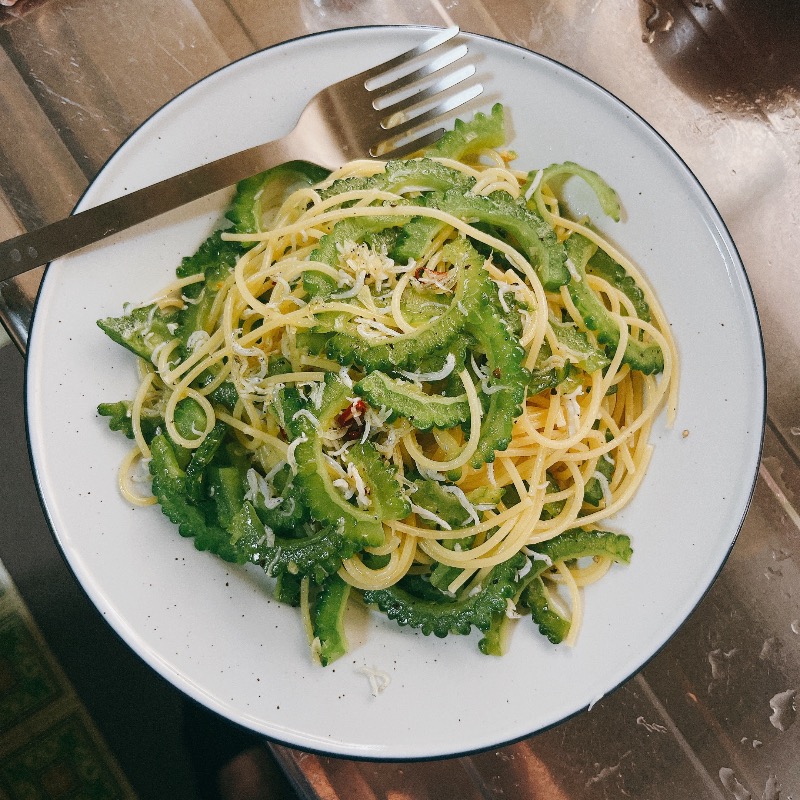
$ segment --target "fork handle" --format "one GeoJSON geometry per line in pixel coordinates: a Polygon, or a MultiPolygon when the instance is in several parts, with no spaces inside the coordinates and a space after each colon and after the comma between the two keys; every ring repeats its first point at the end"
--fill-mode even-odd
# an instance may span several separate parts
{"type": "Polygon", "coordinates": [[[261,144],[194,168],[40,228],[0,243],[0,281],[6,280],[197,199],[234,184],[267,168],[299,157],[300,151],[313,152],[302,146],[298,136],[293,130],[289,135],[277,140],[261,144]]]}

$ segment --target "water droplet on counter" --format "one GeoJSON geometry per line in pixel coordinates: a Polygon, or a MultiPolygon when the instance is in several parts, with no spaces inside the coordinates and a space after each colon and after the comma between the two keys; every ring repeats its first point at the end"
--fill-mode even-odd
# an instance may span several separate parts
{"type": "Polygon", "coordinates": [[[784,572],[778,567],[772,566],[768,566],[764,572],[764,576],[769,580],[776,577],[782,577],[784,572]]]}
{"type": "Polygon", "coordinates": [[[780,654],[783,643],[776,637],[770,637],[764,641],[759,657],[762,660],[773,660],[780,654]]]}
{"type": "Polygon", "coordinates": [[[800,436],[800,426],[794,426],[790,428],[790,433],[794,436],[800,436]]]}
{"type": "Polygon", "coordinates": [[[620,773],[622,763],[632,752],[630,750],[623,754],[618,763],[601,769],[599,763],[595,763],[595,768],[600,770],[597,774],[592,777],[586,782],[585,787],[588,788],[593,785],[601,783],[611,777],[620,773]]]}
{"type": "Polygon", "coordinates": [[[762,796],[762,800],[780,800],[781,788],[776,775],[770,774],[767,780],[762,796]]]}
{"type": "Polygon", "coordinates": [[[795,707],[794,700],[796,693],[796,689],[789,689],[772,697],[769,702],[773,712],[770,716],[770,721],[773,727],[784,733],[795,722],[797,711],[795,707]]]}
{"type": "Polygon", "coordinates": [[[795,619],[797,620],[793,620],[790,626],[792,632],[796,634],[800,634],[800,619],[795,619]]]}
{"type": "Polygon", "coordinates": [[[667,729],[664,725],[648,722],[643,716],[639,716],[636,721],[636,724],[641,726],[645,728],[648,732],[655,733],[666,733],[667,729]]]}
{"type": "Polygon", "coordinates": [[[730,791],[737,800],[752,800],[752,795],[737,779],[733,771],[730,768],[724,767],[719,770],[719,777],[723,787],[730,791]]]}
{"type": "Polygon", "coordinates": [[[646,4],[653,9],[651,14],[646,18],[645,23],[646,31],[641,38],[645,43],[652,44],[657,33],[664,33],[670,31],[674,24],[674,17],[669,11],[660,6],[657,0],[645,0],[646,4]]]}
{"type": "Polygon", "coordinates": [[[729,673],[729,666],[728,662],[739,652],[736,647],[725,653],[722,649],[718,648],[708,653],[708,659],[711,669],[711,675],[713,680],[717,680],[727,678],[729,673]]]}

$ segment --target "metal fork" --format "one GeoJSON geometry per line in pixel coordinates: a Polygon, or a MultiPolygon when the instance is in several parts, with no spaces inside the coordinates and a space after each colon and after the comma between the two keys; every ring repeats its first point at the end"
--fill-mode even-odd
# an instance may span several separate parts
{"type": "Polygon", "coordinates": [[[226,187],[277,164],[296,159],[309,160],[331,169],[355,158],[372,157],[399,158],[437,140],[444,129],[429,130],[440,118],[478,96],[483,86],[469,79],[475,75],[475,65],[463,62],[468,50],[466,44],[453,42],[460,29],[451,27],[399,56],[321,90],[305,107],[294,129],[284,137],[216,160],[104,203],[0,244],[0,282],[8,279],[116,233],[226,187]]]}

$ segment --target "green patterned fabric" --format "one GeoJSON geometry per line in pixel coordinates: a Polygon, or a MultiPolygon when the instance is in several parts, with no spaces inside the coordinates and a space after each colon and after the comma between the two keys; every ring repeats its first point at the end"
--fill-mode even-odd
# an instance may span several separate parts
{"type": "Polygon", "coordinates": [[[136,796],[107,746],[40,633],[29,611],[7,572],[0,563],[0,798],[11,800],[134,800],[136,796]]]}

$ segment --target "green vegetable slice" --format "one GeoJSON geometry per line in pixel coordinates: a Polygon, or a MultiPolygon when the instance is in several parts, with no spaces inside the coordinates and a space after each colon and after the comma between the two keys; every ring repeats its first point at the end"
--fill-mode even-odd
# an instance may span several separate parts
{"type": "Polygon", "coordinates": [[[340,568],[343,560],[353,555],[357,546],[334,528],[325,527],[317,530],[309,528],[306,535],[299,538],[287,538],[276,536],[274,546],[252,543],[250,560],[262,567],[268,576],[280,576],[284,574],[307,576],[317,583],[322,583],[327,577],[336,573],[340,568]]]}
{"type": "Polygon", "coordinates": [[[548,541],[531,546],[531,550],[547,557],[547,561],[533,557],[533,568],[523,580],[524,585],[519,597],[517,608],[529,608],[533,620],[538,626],[541,633],[555,644],[561,643],[569,631],[569,621],[550,605],[540,576],[552,563],[596,556],[609,557],[619,563],[629,563],[632,555],[629,537],[607,531],[577,528],[571,529],[548,541]]]}
{"type": "Polygon", "coordinates": [[[312,186],[325,180],[330,173],[327,169],[304,161],[290,161],[240,181],[237,185],[236,193],[225,217],[233,223],[233,231],[237,233],[255,233],[269,229],[271,218],[290,194],[302,187],[312,186]]]}
{"type": "Polygon", "coordinates": [[[363,443],[359,442],[347,450],[347,458],[355,465],[367,486],[374,514],[383,520],[401,520],[411,513],[410,503],[400,489],[394,468],[388,464],[371,443],[367,442],[363,443]]]}
{"type": "Polygon", "coordinates": [[[549,291],[556,291],[568,282],[570,277],[563,248],[558,242],[554,231],[538,213],[529,209],[503,192],[495,192],[487,196],[466,194],[448,189],[440,198],[432,198],[430,202],[438,208],[468,222],[478,222],[491,225],[503,231],[532,265],[545,289],[549,291]]]}
{"type": "MultiPolygon", "coordinates": [[[[410,221],[400,217],[367,217],[347,218],[336,223],[330,233],[321,238],[317,247],[310,256],[310,260],[324,263],[335,267],[339,265],[340,249],[346,242],[360,243],[370,236],[384,231],[388,228],[397,228],[410,221]]],[[[341,290],[334,279],[318,270],[308,269],[303,272],[303,287],[309,297],[318,300],[324,300],[341,290]]]]}
{"type": "Polygon", "coordinates": [[[326,199],[352,191],[380,190],[400,194],[410,189],[420,192],[441,191],[454,187],[462,191],[469,191],[475,183],[475,179],[458,170],[446,166],[429,158],[416,159],[389,161],[386,165],[384,171],[368,177],[351,177],[340,179],[319,190],[320,197],[326,199]]]}
{"type": "Polygon", "coordinates": [[[460,274],[454,297],[446,310],[438,318],[432,319],[412,332],[377,341],[368,339],[359,334],[351,321],[340,324],[342,329],[333,333],[326,346],[327,355],[343,365],[358,364],[367,372],[379,371],[388,372],[411,368],[428,354],[435,351],[444,352],[464,328],[468,315],[480,305],[491,281],[481,263],[477,263],[470,258],[470,249],[464,239],[458,239],[446,245],[444,259],[459,269],[460,274]]]}
{"type": "Polygon", "coordinates": [[[630,543],[630,538],[626,535],[600,530],[587,530],[583,528],[573,528],[547,541],[532,545],[530,549],[547,557],[553,562],[596,556],[604,556],[612,558],[615,562],[629,563],[633,552],[630,543]]]}
{"type": "Polygon", "coordinates": [[[479,155],[483,149],[501,147],[506,141],[504,110],[502,104],[496,103],[492,108],[489,115],[479,112],[469,121],[456,120],[453,130],[447,132],[433,145],[424,152],[429,156],[461,160],[468,160],[479,155]]]}
{"type": "Polygon", "coordinates": [[[389,254],[397,263],[406,264],[422,259],[436,238],[446,227],[446,223],[431,217],[417,216],[404,226],[402,232],[389,254]]]}
{"type": "Polygon", "coordinates": [[[153,354],[157,348],[173,340],[176,334],[178,315],[175,311],[165,314],[154,304],[133,309],[129,314],[118,317],[109,317],[98,320],[97,324],[111,339],[145,360],[152,361],[153,354]]]}
{"type": "MultiPolygon", "coordinates": [[[[597,507],[604,496],[601,480],[593,476],[586,483],[584,489],[584,502],[597,507]]],[[[612,457],[608,453],[598,459],[596,471],[606,482],[612,479],[615,469],[615,463],[612,457]]],[[[614,435],[608,430],[606,433],[606,441],[609,441],[614,435]]]]}
{"type": "MultiPolygon", "coordinates": [[[[331,427],[337,416],[350,405],[347,388],[336,376],[329,373],[326,377],[325,388],[317,418],[318,427],[308,417],[294,414],[292,419],[286,420],[288,429],[292,436],[297,470],[295,480],[302,494],[303,500],[313,519],[322,525],[340,529],[343,536],[353,542],[359,549],[370,546],[378,546],[384,544],[384,533],[381,518],[374,507],[368,511],[348,502],[332,483],[324,456],[321,432],[331,427]]],[[[376,484],[386,476],[374,479],[376,484]]]]}
{"type": "Polygon", "coordinates": [[[603,250],[599,248],[591,257],[586,265],[587,273],[601,277],[624,294],[631,302],[639,318],[649,322],[651,318],[649,306],[641,289],[632,277],[627,273],[623,267],[603,250]]]}
{"type": "MultiPolygon", "coordinates": [[[[616,221],[620,221],[621,211],[618,195],[615,190],[597,173],[574,162],[568,162],[553,164],[541,171],[538,187],[534,192],[534,198],[541,212],[543,205],[541,194],[541,187],[571,176],[577,176],[581,178],[588,184],[595,194],[604,213],[616,221]]],[[[528,187],[534,179],[537,172],[529,173],[528,187]]]]}
{"type": "Polygon", "coordinates": [[[570,620],[561,615],[549,602],[544,583],[541,577],[536,575],[528,585],[523,594],[524,598],[523,602],[529,609],[534,622],[538,625],[540,633],[548,638],[551,643],[558,644],[562,642],[568,634],[571,625],[570,620]]]}
{"type": "MultiPolygon", "coordinates": [[[[594,291],[589,287],[586,278],[586,264],[597,248],[593,243],[579,234],[573,234],[566,240],[566,250],[580,280],[574,277],[570,280],[567,288],[574,304],[581,316],[584,326],[595,333],[598,342],[606,347],[607,354],[612,355],[616,350],[620,336],[619,327],[594,291]]],[[[664,357],[660,347],[656,343],[644,344],[632,334],[628,339],[623,359],[631,368],[649,375],[662,371],[664,366],[664,357]]]]}
{"type": "Polygon", "coordinates": [[[203,483],[206,472],[227,435],[228,427],[225,423],[218,422],[200,445],[193,453],[185,471],[186,490],[189,498],[196,503],[200,503],[203,498],[203,483]]]}
{"type": "Polygon", "coordinates": [[[180,338],[184,348],[188,350],[189,338],[197,331],[208,331],[210,313],[215,299],[222,285],[245,250],[241,243],[224,240],[221,236],[221,231],[216,231],[202,244],[196,253],[183,259],[176,271],[177,277],[182,278],[200,274],[205,276],[203,281],[187,285],[183,290],[183,296],[188,299],[184,309],[178,313],[179,325],[176,335],[180,338]]]}
{"type": "Polygon", "coordinates": [[[188,498],[186,488],[186,474],[180,466],[172,444],[164,434],[156,435],[150,445],[152,457],[150,464],[150,470],[152,477],[152,490],[163,512],[178,528],[181,535],[185,537],[193,537],[195,546],[198,550],[209,550],[227,561],[241,563],[246,560],[246,554],[239,548],[232,544],[230,534],[218,524],[208,521],[206,513],[199,507],[192,504],[188,498]]]}
{"type": "Polygon", "coordinates": [[[295,537],[298,528],[306,517],[306,510],[303,503],[302,494],[294,480],[290,469],[288,465],[282,468],[272,479],[272,491],[270,501],[261,493],[257,493],[253,503],[261,521],[277,533],[295,537]]]}
{"type": "Polygon", "coordinates": [[[526,557],[522,554],[518,554],[507,561],[495,566],[484,581],[479,592],[450,603],[441,603],[412,595],[408,590],[396,585],[385,589],[364,591],[364,600],[369,605],[375,605],[391,619],[402,625],[421,630],[424,635],[433,634],[441,639],[450,633],[468,635],[473,626],[485,632],[491,626],[493,613],[504,612],[507,600],[515,594],[518,570],[523,566],[526,557]]]}
{"type": "MultiPolygon", "coordinates": [[[[100,416],[107,417],[110,430],[122,432],[128,439],[133,439],[134,435],[131,414],[132,402],[127,400],[113,403],[102,403],[98,405],[97,410],[100,416]]],[[[150,442],[159,430],[163,429],[164,423],[163,417],[158,414],[151,414],[144,411],[140,417],[142,434],[146,442],[150,442]]]]}
{"type": "Polygon", "coordinates": [[[312,625],[314,634],[319,643],[319,656],[322,666],[327,666],[347,652],[348,647],[346,635],[344,628],[344,617],[351,589],[350,585],[335,574],[325,580],[317,596],[312,612],[312,625]]]}
{"type": "Polygon", "coordinates": [[[584,371],[590,374],[599,369],[603,369],[611,363],[608,356],[591,342],[585,332],[581,331],[572,323],[563,323],[551,318],[550,322],[552,329],[559,344],[570,352],[572,363],[584,371]]]}
{"type": "MultiPolygon", "coordinates": [[[[473,467],[478,468],[485,462],[494,462],[496,451],[506,450],[510,442],[514,421],[521,413],[521,405],[524,400],[530,374],[522,365],[525,353],[506,323],[500,306],[497,285],[488,279],[482,284],[483,292],[481,302],[471,308],[466,328],[478,343],[478,348],[484,352],[486,360],[486,376],[482,382],[490,392],[488,406],[482,422],[478,447],[472,461],[473,467]]],[[[474,248],[469,247],[465,255],[477,269],[483,260],[474,248]]]]}
{"type": "Polygon", "coordinates": [[[421,387],[407,381],[393,378],[379,371],[374,371],[353,386],[355,393],[365,398],[370,405],[376,408],[384,407],[392,412],[387,421],[392,421],[399,416],[407,419],[419,430],[426,431],[434,427],[442,429],[451,428],[467,421],[470,415],[469,404],[465,394],[453,397],[432,395],[425,392],[421,387]]]}

